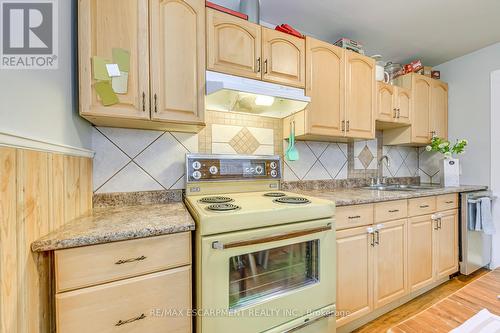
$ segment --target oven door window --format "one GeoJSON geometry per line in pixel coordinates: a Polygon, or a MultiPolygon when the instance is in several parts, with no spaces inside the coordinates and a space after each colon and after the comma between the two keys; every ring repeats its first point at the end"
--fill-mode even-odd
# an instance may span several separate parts
{"type": "Polygon", "coordinates": [[[229,309],[235,309],[255,303],[276,295],[319,282],[319,240],[313,240],[304,242],[231,257],[229,261],[229,309]]]}

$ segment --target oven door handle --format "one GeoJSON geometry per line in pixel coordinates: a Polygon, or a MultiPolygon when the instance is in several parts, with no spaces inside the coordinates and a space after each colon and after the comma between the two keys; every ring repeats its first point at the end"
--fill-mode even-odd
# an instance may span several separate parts
{"type": "Polygon", "coordinates": [[[211,244],[213,249],[221,250],[240,247],[259,244],[269,243],[271,242],[295,238],[307,235],[323,232],[332,230],[332,224],[328,222],[327,226],[314,228],[309,229],[299,230],[287,233],[279,234],[261,238],[229,243],[225,244],[219,241],[215,241],[211,244]]]}

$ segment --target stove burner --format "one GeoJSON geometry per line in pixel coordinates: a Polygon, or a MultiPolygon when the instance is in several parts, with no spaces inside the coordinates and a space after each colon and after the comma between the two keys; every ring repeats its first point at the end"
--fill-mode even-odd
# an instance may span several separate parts
{"type": "Polygon", "coordinates": [[[234,201],[231,198],[223,196],[212,196],[210,197],[205,197],[200,199],[199,202],[209,204],[226,203],[234,201]]]}
{"type": "Polygon", "coordinates": [[[281,192],[267,192],[269,193],[265,193],[264,196],[269,197],[276,197],[274,198],[282,197],[286,196],[286,194],[281,192]]]}
{"type": "Polygon", "coordinates": [[[228,203],[218,203],[216,204],[212,204],[207,207],[208,210],[215,211],[233,211],[239,209],[240,209],[240,207],[236,205],[228,203]]]}
{"type": "Polygon", "coordinates": [[[310,202],[311,201],[307,199],[302,197],[297,197],[283,196],[285,197],[280,197],[276,199],[272,200],[277,203],[290,204],[309,204],[310,202]]]}

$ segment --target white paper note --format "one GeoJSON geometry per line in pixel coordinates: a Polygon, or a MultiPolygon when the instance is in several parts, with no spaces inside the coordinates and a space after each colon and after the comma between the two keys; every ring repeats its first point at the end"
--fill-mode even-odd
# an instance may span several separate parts
{"type": "Polygon", "coordinates": [[[126,72],[120,72],[121,76],[112,77],[112,88],[115,93],[120,94],[126,94],[128,90],[128,73],[126,72]]]}
{"type": "Polygon", "coordinates": [[[116,77],[120,76],[120,72],[119,67],[117,64],[106,64],[106,68],[109,76],[112,77],[116,77]]]}

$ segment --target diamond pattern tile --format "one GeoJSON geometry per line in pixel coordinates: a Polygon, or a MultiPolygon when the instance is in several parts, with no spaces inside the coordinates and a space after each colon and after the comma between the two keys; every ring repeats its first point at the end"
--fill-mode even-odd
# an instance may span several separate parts
{"type": "Polygon", "coordinates": [[[98,130],[103,133],[106,137],[116,145],[123,151],[131,158],[135,157],[143,150],[155,140],[164,133],[161,131],[143,130],[133,129],[129,129],[105,127],[98,127],[98,130]]]}
{"type": "Polygon", "coordinates": [[[230,141],[229,143],[238,154],[253,154],[257,149],[260,145],[259,141],[255,138],[249,130],[245,127],[238,132],[230,141]]]}
{"type": "Polygon", "coordinates": [[[339,173],[347,162],[347,158],[343,152],[337,144],[330,144],[325,151],[321,156],[319,160],[326,169],[330,175],[332,179],[338,178],[339,173]]]}
{"type": "Polygon", "coordinates": [[[133,162],[131,162],[124,168],[97,190],[97,193],[125,192],[149,191],[154,190],[163,190],[164,188],[159,184],[148,174],[133,162]]]}
{"type": "Polygon", "coordinates": [[[374,159],[374,156],[368,146],[365,146],[362,150],[358,156],[359,159],[365,169],[369,167],[371,163],[374,159]]]}

